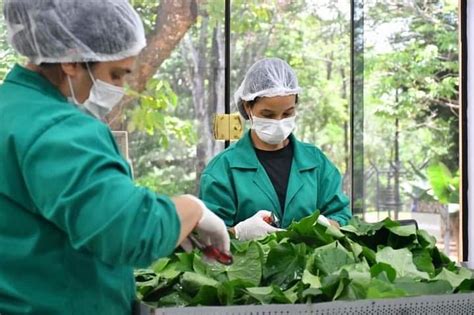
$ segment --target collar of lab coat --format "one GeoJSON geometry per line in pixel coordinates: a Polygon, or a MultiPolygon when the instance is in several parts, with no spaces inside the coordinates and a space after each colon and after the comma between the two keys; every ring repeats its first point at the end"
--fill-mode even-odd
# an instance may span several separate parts
{"type": "MultiPolygon", "coordinates": [[[[229,162],[231,168],[254,169],[258,169],[259,163],[251,137],[250,130],[244,134],[244,135],[233,147],[234,153],[231,160],[229,162]]],[[[292,133],[290,136],[291,144],[293,148],[294,155],[293,162],[298,170],[301,171],[313,169],[318,166],[315,158],[314,151],[311,145],[303,143],[297,140],[295,136],[292,133]]]]}
{"type": "Polygon", "coordinates": [[[16,64],[6,77],[4,82],[9,82],[15,84],[25,86],[39,91],[42,93],[52,97],[61,101],[67,101],[66,97],[47,79],[42,75],[38,73],[16,64]]]}

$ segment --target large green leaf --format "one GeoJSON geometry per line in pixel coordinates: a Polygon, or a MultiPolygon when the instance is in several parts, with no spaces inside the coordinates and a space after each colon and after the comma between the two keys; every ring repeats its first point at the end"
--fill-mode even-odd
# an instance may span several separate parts
{"type": "Polygon", "coordinates": [[[290,302],[290,304],[294,304],[298,299],[298,293],[301,283],[297,283],[292,287],[284,291],[283,293],[285,296],[290,302]]]}
{"type": "Polygon", "coordinates": [[[294,281],[300,279],[305,268],[306,254],[306,245],[302,243],[296,245],[289,243],[284,243],[276,246],[269,252],[264,271],[264,276],[266,283],[273,284],[286,288],[294,281]]]}
{"type": "Polygon", "coordinates": [[[152,266],[153,271],[156,273],[162,272],[168,264],[169,263],[171,259],[169,258],[164,258],[157,260],[152,266]]]}
{"type": "Polygon", "coordinates": [[[379,230],[384,227],[389,220],[375,223],[367,223],[363,221],[358,217],[353,217],[350,221],[348,225],[344,226],[341,227],[341,231],[345,232],[349,232],[354,234],[358,236],[369,235],[373,235],[379,230]]]}
{"type": "Polygon", "coordinates": [[[422,282],[409,278],[401,278],[395,280],[394,285],[397,289],[401,289],[411,296],[428,295],[445,294],[452,293],[453,289],[449,282],[442,280],[426,282],[422,282]]]}
{"type": "Polygon", "coordinates": [[[367,295],[367,286],[360,284],[362,283],[351,281],[346,285],[341,293],[337,298],[337,299],[342,300],[354,300],[365,299],[367,295]]]}
{"type": "Polygon", "coordinates": [[[449,283],[453,289],[455,289],[465,280],[471,279],[472,277],[472,271],[469,270],[465,268],[459,268],[461,269],[457,273],[450,271],[445,268],[443,268],[441,272],[433,279],[436,280],[444,280],[448,282],[450,282],[449,283]]]}
{"type": "Polygon", "coordinates": [[[257,287],[247,288],[246,290],[249,295],[258,301],[262,304],[276,303],[285,304],[291,304],[292,302],[288,297],[293,295],[289,291],[286,295],[278,286],[273,285],[266,287],[257,287]]]}
{"type": "Polygon", "coordinates": [[[413,261],[413,257],[411,252],[406,248],[395,250],[390,247],[386,247],[381,250],[377,252],[376,257],[377,262],[381,263],[385,263],[391,265],[395,269],[397,273],[397,277],[411,277],[415,279],[429,279],[428,273],[419,271],[416,267],[413,261]]]}
{"type": "Polygon", "coordinates": [[[341,267],[341,270],[345,270],[347,272],[348,276],[348,277],[351,281],[351,283],[355,283],[359,284],[362,288],[367,288],[369,283],[370,283],[371,277],[371,271],[369,266],[367,262],[365,260],[361,262],[353,264],[346,265],[341,267]]]}
{"type": "Polygon", "coordinates": [[[321,289],[317,288],[309,287],[303,291],[301,295],[302,299],[302,301],[309,302],[314,301],[316,297],[317,298],[320,297],[323,293],[321,289]]]}
{"type": "Polygon", "coordinates": [[[159,273],[161,277],[168,279],[173,279],[179,276],[182,272],[180,267],[182,267],[182,265],[178,263],[174,263],[172,264],[170,263],[166,265],[163,270],[159,273]]]}
{"type": "Polygon", "coordinates": [[[336,271],[340,270],[341,267],[345,265],[351,264],[355,262],[354,257],[337,241],[332,243],[315,249],[313,253],[314,259],[314,264],[312,272],[319,271],[323,275],[327,275],[331,274],[336,271]]]}
{"type": "Polygon", "coordinates": [[[334,300],[338,299],[343,292],[345,287],[350,283],[350,280],[348,279],[347,272],[343,271],[338,274],[333,274],[322,278],[323,280],[321,284],[321,290],[328,300],[334,300]]]}
{"type": "Polygon", "coordinates": [[[436,238],[428,234],[428,232],[424,230],[420,229],[417,232],[418,240],[422,247],[431,249],[435,247],[436,245],[436,238]]]}
{"type": "Polygon", "coordinates": [[[432,260],[435,267],[437,269],[441,270],[443,267],[451,271],[453,271],[457,270],[457,269],[454,262],[452,262],[446,254],[438,249],[437,247],[434,247],[431,252],[432,260]]]}
{"type": "Polygon", "coordinates": [[[197,293],[192,300],[191,299],[190,305],[219,305],[218,293],[217,292],[217,287],[213,285],[214,286],[206,285],[202,285],[204,286],[200,287],[197,293]]]}
{"type": "Polygon", "coordinates": [[[402,297],[408,294],[403,290],[394,286],[392,283],[387,282],[377,279],[372,279],[368,287],[367,294],[368,299],[391,298],[402,297]]]}
{"type": "Polygon", "coordinates": [[[320,277],[314,275],[307,269],[305,269],[302,277],[302,281],[303,283],[308,285],[312,288],[316,288],[317,289],[321,288],[321,286],[320,277]]]}
{"type": "Polygon", "coordinates": [[[218,299],[219,299],[221,305],[231,305],[235,304],[237,300],[241,298],[244,293],[244,289],[250,287],[254,287],[253,282],[249,282],[242,280],[238,279],[238,280],[225,281],[220,283],[217,288],[218,299]]]}
{"type": "Polygon", "coordinates": [[[254,284],[254,286],[258,286],[260,283],[262,275],[262,262],[261,253],[259,247],[257,243],[252,242],[248,248],[247,252],[238,253],[234,254],[233,259],[233,264],[226,268],[229,280],[240,280],[249,282],[254,284]]]}
{"type": "Polygon", "coordinates": [[[418,270],[426,272],[431,275],[434,274],[435,270],[432,259],[431,255],[430,250],[426,249],[416,249],[412,251],[414,264],[415,264],[418,270]]]}
{"type": "Polygon", "coordinates": [[[362,246],[362,254],[365,259],[371,264],[375,264],[376,262],[376,252],[373,250],[365,246],[362,246]]]}
{"type": "Polygon", "coordinates": [[[231,305],[234,303],[235,297],[235,285],[229,281],[225,281],[227,282],[220,283],[217,288],[217,294],[219,301],[221,305],[231,305]]]}
{"type": "MultiPolygon", "coordinates": [[[[353,254],[355,258],[358,258],[363,252],[363,247],[357,243],[353,241],[348,238],[344,239],[348,242],[350,249],[350,250],[353,254]]],[[[374,260],[375,258],[375,253],[374,255],[374,260]]]]}
{"type": "Polygon", "coordinates": [[[399,236],[406,237],[414,236],[417,234],[417,230],[415,225],[409,224],[411,225],[395,226],[391,226],[387,227],[389,231],[399,236]]]}
{"type": "Polygon", "coordinates": [[[371,276],[374,278],[378,278],[383,272],[385,275],[386,279],[392,282],[395,280],[397,274],[396,271],[390,264],[380,262],[378,263],[373,265],[370,269],[371,276]]]}
{"type": "Polygon", "coordinates": [[[287,238],[291,241],[297,243],[303,242],[311,246],[319,246],[328,244],[334,241],[334,239],[340,237],[336,230],[331,233],[326,233],[328,228],[321,224],[317,223],[317,219],[319,216],[319,211],[315,211],[313,214],[300,220],[299,222],[294,222],[289,226],[287,230],[277,233],[278,239],[281,240],[287,238]]]}
{"type": "Polygon", "coordinates": [[[246,292],[252,297],[262,304],[269,304],[272,299],[273,289],[272,285],[267,287],[251,287],[246,289],[246,292]]]}
{"type": "Polygon", "coordinates": [[[218,283],[217,281],[207,276],[198,273],[192,272],[185,272],[182,277],[181,283],[183,290],[184,290],[192,294],[198,292],[200,288],[204,286],[217,287],[218,283]]]}
{"type": "Polygon", "coordinates": [[[242,280],[253,284],[253,286],[258,286],[260,283],[262,275],[262,253],[259,246],[256,242],[249,242],[243,246],[242,242],[238,252],[233,253],[233,263],[230,265],[224,265],[217,262],[200,263],[203,268],[207,268],[211,274],[215,275],[223,273],[226,273],[229,280],[242,280]]]}
{"type": "Polygon", "coordinates": [[[183,297],[183,295],[178,292],[173,292],[169,294],[162,296],[159,300],[159,304],[155,305],[157,307],[175,306],[182,307],[190,305],[191,301],[192,300],[183,297]]]}

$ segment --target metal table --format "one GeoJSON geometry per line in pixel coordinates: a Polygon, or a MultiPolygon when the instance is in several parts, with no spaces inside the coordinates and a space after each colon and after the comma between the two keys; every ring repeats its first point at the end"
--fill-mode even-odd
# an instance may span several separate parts
{"type": "Polygon", "coordinates": [[[140,315],[184,315],[188,314],[199,315],[288,315],[292,314],[311,315],[337,315],[341,314],[370,315],[374,314],[383,315],[465,315],[474,314],[474,293],[466,293],[462,294],[436,295],[403,298],[349,301],[340,301],[310,304],[283,304],[261,305],[227,306],[221,306],[211,307],[207,306],[197,307],[173,308],[151,309],[142,304],[140,308],[140,315]]]}

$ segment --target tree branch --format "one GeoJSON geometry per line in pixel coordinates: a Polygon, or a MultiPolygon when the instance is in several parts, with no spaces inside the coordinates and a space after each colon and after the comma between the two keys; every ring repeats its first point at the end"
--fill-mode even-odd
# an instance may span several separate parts
{"type": "MultiPolygon", "coordinates": [[[[147,45],[138,57],[134,71],[128,79],[128,84],[135,92],[141,92],[146,89],[146,84],[151,77],[155,74],[163,62],[167,59],[189,29],[195,23],[197,16],[197,9],[202,0],[189,0],[185,1],[175,0],[162,0],[157,8],[157,15],[154,30],[147,37],[147,45]]],[[[125,129],[122,122],[124,109],[133,105],[134,97],[126,97],[122,102],[109,116],[109,124],[112,129],[125,129]]]]}

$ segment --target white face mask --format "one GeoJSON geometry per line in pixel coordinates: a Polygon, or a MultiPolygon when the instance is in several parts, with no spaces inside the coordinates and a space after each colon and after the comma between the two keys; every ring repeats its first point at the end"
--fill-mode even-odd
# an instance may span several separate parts
{"type": "Polygon", "coordinates": [[[123,97],[125,93],[123,87],[118,87],[109,83],[94,78],[90,70],[87,64],[87,69],[93,83],[88,99],[82,104],[77,101],[72,84],[70,77],[68,75],[68,81],[72,96],[73,97],[69,98],[71,102],[75,103],[76,105],[83,106],[86,110],[99,119],[103,119],[113,108],[119,104],[123,97]]]}
{"type": "Polygon", "coordinates": [[[293,132],[296,126],[296,121],[295,123],[296,116],[291,117],[279,120],[270,119],[264,118],[260,118],[253,115],[251,116],[252,122],[252,129],[254,129],[260,139],[266,143],[274,145],[281,143],[293,132]]]}

